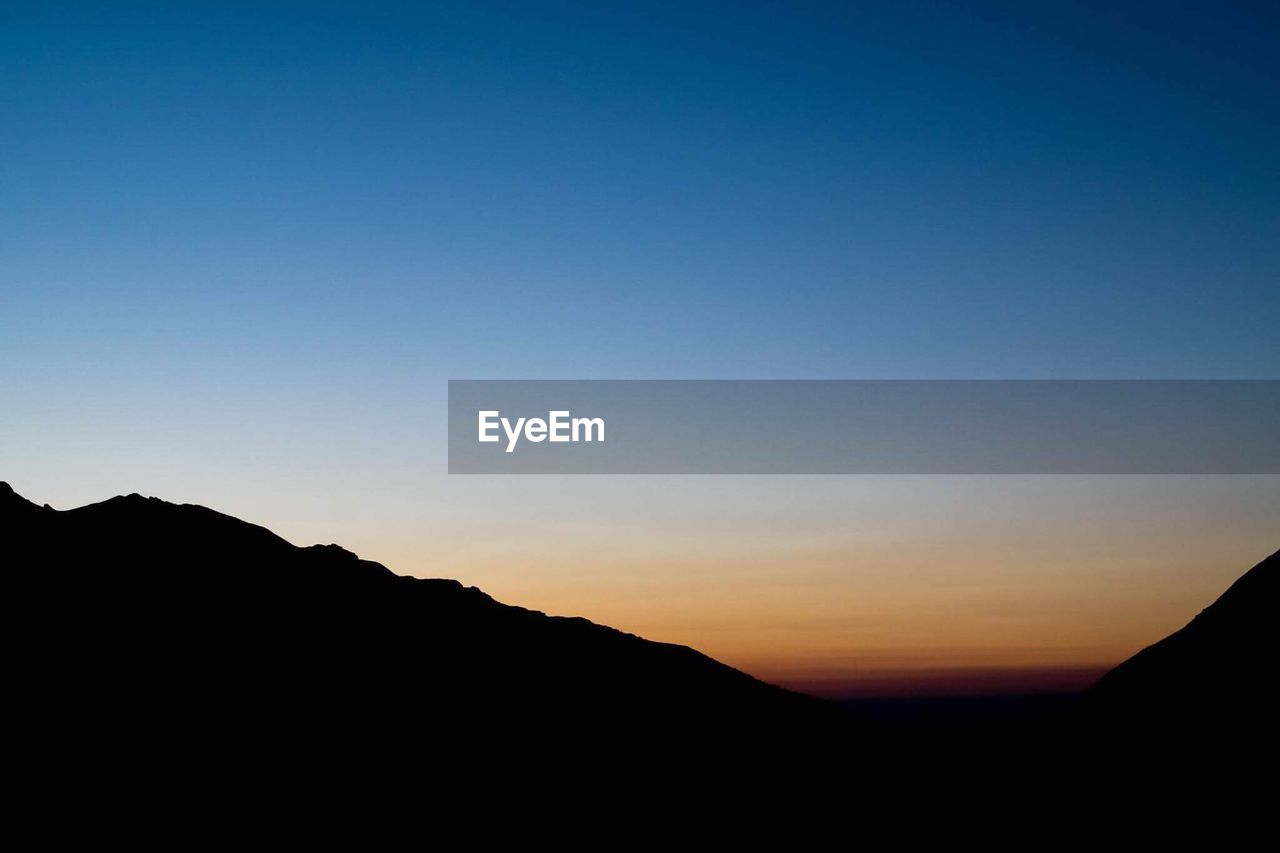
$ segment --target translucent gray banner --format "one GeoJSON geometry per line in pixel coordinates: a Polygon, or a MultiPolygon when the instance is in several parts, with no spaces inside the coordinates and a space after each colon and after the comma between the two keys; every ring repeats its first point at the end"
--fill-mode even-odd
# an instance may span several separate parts
{"type": "Polygon", "coordinates": [[[449,382],[449,473],[457,474],[1280,474],[1280,380],[1060,381],[1049,380],[887,381],[454,380],[449,382]]]}

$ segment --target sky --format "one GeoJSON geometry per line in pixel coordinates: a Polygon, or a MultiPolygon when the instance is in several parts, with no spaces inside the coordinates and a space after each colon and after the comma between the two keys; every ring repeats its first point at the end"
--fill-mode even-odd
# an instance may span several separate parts
{"type": "Polygon", "coordinates": [[[827,693],[922,689],[930,683],[1079,680],[1180,626],[1247,568],[1277,548],[1280,484],[1275,477],[449,477],[445,472],[445,381],[466,378],[1280,378],[1280,59],[1280,13],[1273,4],[583,3],[119,3],[4,3],[0,15],[0,475],[28,498],[64,508],[132,491],[207,505],[271,527],[296,543],[337,542],[406,574],[457,577],[511,603],[590,618],[657,639],[688,643],[758,676],[827,693]]]}

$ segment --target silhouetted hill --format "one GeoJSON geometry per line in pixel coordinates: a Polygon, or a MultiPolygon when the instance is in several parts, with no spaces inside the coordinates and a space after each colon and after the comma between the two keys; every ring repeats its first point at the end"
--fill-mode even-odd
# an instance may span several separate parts
{"type": "Polygon", "coordinates": [[[1196,737],[1224,739],[1233,735],[1248,735],[1273,726],[1278,708],[1274,680],[1277,663],[1277,617],[1280,613],[1280,550],[1241,576],[1227,591],[1180,630],[1131,657],[1101,678],[1090,692],[1087,703],[1094,719],[1120,737],[1169,736],[1183,740],[1196,737]]]}
{"type": "Polygon", "coordinates": [[[1148,743],[1182,763],[1211,752],[1165,749],[1168,744],[1257,737],[1271,727],[1276,705],[1271,693],[1278,553],[1251,570],[1187,627],[1114,669],[1086,696],[1084,715],[1004,713],[974,722],[974,706],[953,726],[933,709],[923,725],[907,712],[854,715],[823,701],[766,684],[686,647],[656,643],[581,619],[556,617],[500,603],[455,581],[405,578],[334,545],[297,548],[264,528],[203,508],[130,495],[63,512],[31,503],[0,483],[0,529],[13,634],[11,729],[47,768],[145,766],[160,779],[210,767],[317,774],[428,774],[438,780],[519,776],[525,784],[538,785],[547,767],[574,767],[576,789],[674,774],[688,787],[715,783],[819,788],[835,768],[848,768],[849,784],[889,793],[928,774],[940,790],[970,789],[974,767],[1025,793],[1098,784],[1096,768],[1125,761],[1128,744],[1148,743]]]}
{"type": "Polygon", "coordinates": [[[456,581],[406,578],[333,545],[297,548],[264,528],[200,507],[129,495],[66,511],[36,506],[0,483],[0,518],[19,607],[37,629],[27,640],[29,675],[40,684],[41,716],[66,722],[66,732],[96,732],[115,741],[183,750],[195,739],[202,749],[333,749],[414,754],[537,747],[540,754],[569,753],[606,762],[629,750],[714,748],[785,753],[840,739],[847,723],[845,712],[828,703],[766,684],[684,646],[653,642],[578,618],[562,618],[503,604],[456,581]]]}

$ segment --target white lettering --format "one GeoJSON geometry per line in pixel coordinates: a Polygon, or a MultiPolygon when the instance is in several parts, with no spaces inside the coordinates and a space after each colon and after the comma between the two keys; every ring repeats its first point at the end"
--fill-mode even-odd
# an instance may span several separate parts
{"type": "Polygon", "coordinates": [[[495,418],[500,414],[499,411],[491,410],[487,411],[478,411],[478,418],[479,442],[498,442],[500,438],[496,435],[490,435],[489,432],[494,429],[498,428],[499,424],[495,422],[489,422],[491,417],[495,418]]]}
{"type": "Polygon", "coordinates": [[[501,441],[497,431],[500,427],[507,437],[505,452],[512,453],[522,437],[530,442],[539,443],[548,440],[555,442],[604,442],[604,418],[571,418],[570,410],[553,410],[548,413],[548,419],[519,417],[514,421],[501,415],[499,410],[478,411],[478,442],[491,443],[501,441]]]}
{"type": "Polygon", "coordinates": [[[576,442],[579,441],[585,441],[590,442],[594,440],[602,442],[605,440],[604,435],[604,418],[574,418],[572,421],[572,440],[576,442]],[[579,438],[579,427],[584,427],[584,438],[579,438]],[[596,438],[592,439],[592,427],[596,432],[596,438]]]}
{"type": "Polygon", "coordinates": [[[525,418],[522,417],[517,420],[513,429],[508,419],[504,417],[500,419],[509,441],[506,450],[507,453],[512,453],[518,440],[520,431],[525,422],[525,418]]]}
{"type": "Polygon", "coordinates": [[[555,410],[549,412],[549,423],[550,429],[549,440],[552,442],[567,442],[571,440],[570,435],[568,431],[570,426],[569,418],[570,412],[566,410],[555,410]]]}

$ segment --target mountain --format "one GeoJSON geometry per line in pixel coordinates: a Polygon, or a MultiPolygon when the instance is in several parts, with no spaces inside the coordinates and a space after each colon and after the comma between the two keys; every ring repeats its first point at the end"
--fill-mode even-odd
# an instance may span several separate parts
{"type": "Polygon", "coordinates": [[[1115,668],[1089,692],[1080,716],[1024,725],[961,729],[883,725],[815,698],[771,686],[686,647],[654,642],[578,618],[555,617],[502,603],[454,580],[405,578],[334,545],[296,547],[266,529],[208,509],[131,495],[65,511],[31,503],[0,482],[0,540],[10,632],[10,731],[43,771],[56,776],[60,767],[148,767],[157,779],[189,777],[192,767],[263,773],[284,767],[295,781],[313,769],[319,778],[418,775],[490,784],[499,777],[537,788],[547,767],[574,767],[577,790],[664,774],[690,786],[821,786],[837,768],[857,768],[857,785],[888,794],[929,777],[969,790],[965,775],[976,767],[1058,788],[1084,783],[1146,743],[1182,763],[1191,759],[1168,744],[1258,738],[1276,719],[1271,681],[1280,551],[1253,568],[1185,628],[1115,668]]]}
{"type": "Polygon", "coordinates": [[[1199,736],[1223,739],[1230,735],[1249,735],[1271,729],[1278,711],[1274,681],[1277,662],[1277,617],[1280,613],[1280,551],[1275,552],[1243,575],[1221,596],[1183,628],[1133,656],[1102,677],[1091,690],[1087,702],[1094,720],[1116,736],[1184,739],[1199,736]]]}
{"type": "Polygon", "coordinates": [[[562,618],[501,603],[454,580],[405,578],[334,545],[298,547],[262,528],[200,506],[178,505],[134,494],[62,512],[29,502],[0,483],[0,513],[14,616],[24,627],[20,670],[31,725],[56,728],[86,750],[112,744],[157,755],[194,750],[206,755],[320,750],[326,755],[432,756],[502,751],[610,762],[625,753],[650,760],[688,750],[734,752],[749,742],[751,754],[783,757],[829,747],[845,737],[848,715],[831,704],[769,685],[684,646],[654,642],[578,618],[562,618]]]}

